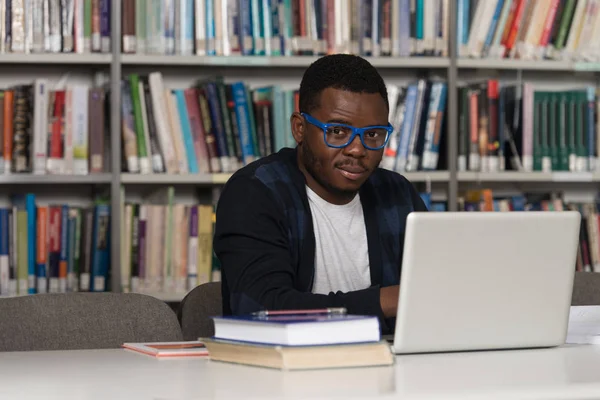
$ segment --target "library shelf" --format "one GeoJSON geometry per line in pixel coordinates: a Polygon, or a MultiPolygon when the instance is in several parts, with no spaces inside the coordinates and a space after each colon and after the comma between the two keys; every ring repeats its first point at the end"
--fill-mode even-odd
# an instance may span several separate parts
{"type": "Polygon", "coordinates": [[[574,71],[576,64],[570,61],[536,60],[502,59],[487,58],[483,59],[474,59],[460,58],[456,60],[456,64],[459,69],[485,69],[508,70],[520,70],[543,71],[574,71]]]}
{"type": "MultiPolygon", "coordinates": [[[[181,66],[191,65],[208,66],[231,67],[266,67],[297,68],[305,68],[320,57],[314,56],[195,56],[165,55],[121,54],[121,65],[181,66]]],[[[379,68],[447,68],[450,63],[449,58],[439,57],[366,57],[373,65],[379,68]]]]}
{"type": "Polygon", "coordinates": [[[82,175],[52,175],[48,174],[44,175],[30,174],[18,174],[10,174],[0,175],[0,184],[9,184],[13,185],[18,184],[29,184],[58,185],[81,184],[110,184],[112,180],[112,175],[109,173],[105,173],[82,175]]]}
{"type": "Polygon", "coordinates": [[[0,57],[0,64],[23,64],[44,65],[48,64],[63,65],[110,65],[113,56],[109,53],[87,53],[83,54],[71,53],[3,53],[0,57]]]}
{"type": "Polygon", "coordinates": [[[575,183],[586,182],[600,182],[600,174],[593,172],[570,172],[566,171],[548,172],[528,172],[507,171],[503,172],[457,172],[457,178],[459,182],[524,182],[537,183],[554,182],[567,183],[571,182],[575,183]]]}

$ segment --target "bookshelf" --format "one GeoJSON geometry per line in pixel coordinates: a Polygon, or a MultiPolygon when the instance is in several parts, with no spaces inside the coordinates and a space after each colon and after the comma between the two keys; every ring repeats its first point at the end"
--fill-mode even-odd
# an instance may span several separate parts
{"type": "MultiPolygon", "coordinates": [[[[226,79],[250,78],[261,84],[272,81],[281,82],[290,81],[299,82],[303,70],[316,60],[317,56],[218,56],[127,54],[122,52],[122,0],[111,0],[110,15],[110,53],[62,54],[28,54],[4,53],[0,55],[0,69],[6,73],[14,68],[22,68],[30,74],[36,71],[42,74],[47,66],[55,74],[73,69],[102,70],[108,74],[110,86],[110,164],[106,173],[77,176],[43,175],[16,175],[0,176],[0,185],[14,185],[34,191],[41,187],[86,185],[108,187],[110,191],[111,219],[111,290],[120,292],[121,236],[121,195],[122,191],[135,193],[143,187],[158,188],[172,185],[193,191],[202,191],[204,198],[211,198],[210,191],[225,184],[232,173],[206,174],[139,174],[122,172],[121,97],[120,81],[132,72],[147,73],[153,71],[165,71],[165,87],[186,87],[190,76],[206,76],[222,72],[226,79]]],[[[544,75],[539,79],[555,79],[567,81],[577,78],[596,84],[600,63],[565,60],[533,60],[469,58],[458,56],[457,29],[457,5],[460,0],[448,0],[449,9],[448,38],[448,57],[417,56],[413,57],[366,57],[386,78],[409,80],[423,73],[434,72],[447,81],[446,132],[446,145],[447,169],[443,171],[419,171],[402,174],[417,185],[432,184],[447,197],[449,211],[457,210],[459,191],[466,186],[489,184],[542,184],[557,187],[573,185],[593,190],[600,181],[600,172],[517,172],[513,171],[493,172],[458,171],[458,82],[473,74],[479,77],[513,77],[517,74],[544,75]]],[[[166,301],[176,301],[183,295],[158,292],[149,292],[166,301]]]]}

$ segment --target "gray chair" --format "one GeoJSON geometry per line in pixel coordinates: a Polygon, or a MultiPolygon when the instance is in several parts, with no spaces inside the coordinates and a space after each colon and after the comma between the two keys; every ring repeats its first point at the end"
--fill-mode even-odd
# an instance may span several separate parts
{"type": "Polygon", "coordinates": [[[68,293],[66,294],[42,294],[4,299],[0,300],[0,351],[66,350],[118,348],[125,342],[182,341],[182,333],[175,314],[165,303],[153,297],[137,294],[111,293],[68,293]]]}
{"type": "Polygon", "coordinates": [[[222,307],[221,286],[220,282],[212,282],[197,286],[186,295],[182,301],[178,310],[178,318],[181,325],[184,340],[196,340],[201,337],[209,337],[214,335],[214,324],[210,317],[222,315],[222,307]]]}
{"type": "Polygon", "coordinates": [[[600,273],[594,272],[575,272],[572,299],[572,305],[578,306],[581,305],[600,305],[600,273]]]}

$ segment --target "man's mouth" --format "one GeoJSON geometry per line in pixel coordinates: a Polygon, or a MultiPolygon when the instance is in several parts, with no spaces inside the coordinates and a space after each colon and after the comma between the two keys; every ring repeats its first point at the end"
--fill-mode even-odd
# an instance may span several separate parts
{"type": "Polygon", "coordinates": [[[337,168],[344,177],[351,180],[357,180],[361,178],[367,171],[363,168],[359,166],[342,166],[344,167],[339,167],[337,168]]]}

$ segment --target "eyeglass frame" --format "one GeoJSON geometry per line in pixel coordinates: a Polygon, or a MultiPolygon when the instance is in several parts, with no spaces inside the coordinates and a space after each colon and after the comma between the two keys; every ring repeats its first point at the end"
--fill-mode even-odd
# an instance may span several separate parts
{"type": "Polygon", "coordinates": [[[383,149],[387,144],[394,129],[389,121],[387,126],[383,126],[377,125],[360,128],[345,124],[339,123],[324,123],[305,113],[300,113],[305,119],[309,123],[323,130],[323,138],[326,145],[332,148],[344,148],[354,141],[355,137],[359,135],[362,144],[366,149],[375,151],[383,149]],[[336,126],[350,128],[352,132],[349,140],[343,145],[333,145],[328,142],[326,137],[327,133],[327,128],[336,126]],[[364,132],[376,128],[385,129],[387,133],[384,143],[379,147],[371,147],[366,145],[364,141],[364,132]]]}

